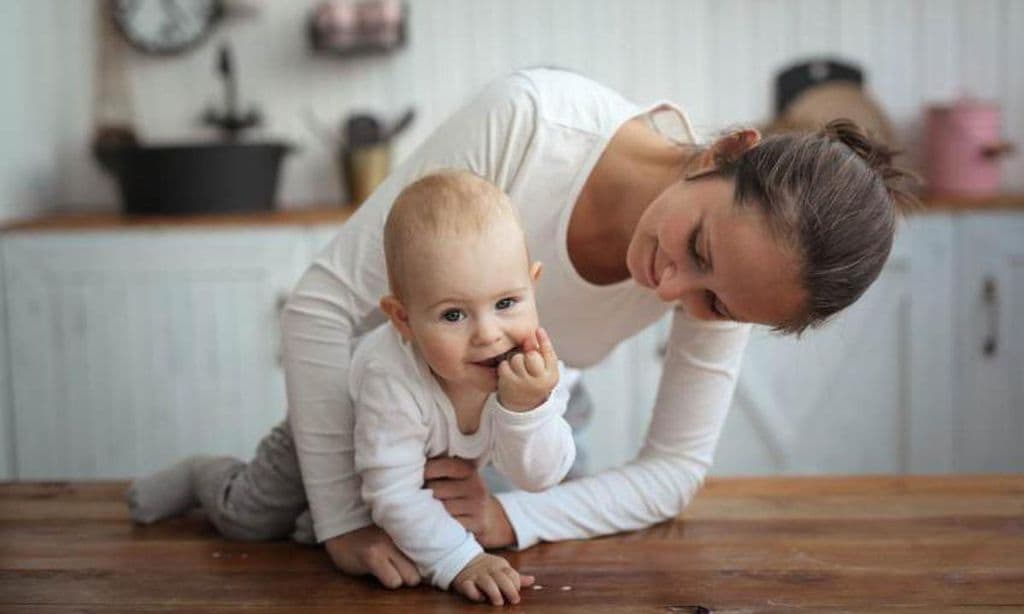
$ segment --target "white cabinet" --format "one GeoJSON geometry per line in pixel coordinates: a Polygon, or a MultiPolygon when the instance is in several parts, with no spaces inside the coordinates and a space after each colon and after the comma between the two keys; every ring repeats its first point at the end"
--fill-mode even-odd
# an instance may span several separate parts
{"type": "Polygon", "coordinates": [[[956,329],[956,371],[959,378],[956,394],[956,406],[959,410],[954,423],[954,469],[965,472],[1024,471],[1024,316],[1024,216],[1004,213],[964,217],[957,225],[957,243],[961,250],[958,262],[956,329]]]}
{"type": "Polygon", "coordinates": [[[585,458],[584,469],[589,474],[622,464],[634,458],[642,443],[656,396],[662,362],[661,354],[664,342],[668,335],[670,316],[666,316],[655,325],[620,345],[604,360],[583,372],[582,380],[593,404],[593,411],[589,423],[578,438],[585,458]]]}
{"type": "Polygon", "coordinates": [[[2,240],[6,301],[13,466],[19,479],[123,477],[155,469],[186,454],[202,452],[248,456],[267,429],[284,416],[285,398],[279,351],[278,308],[312,255],[305,229],[234,229],[230,230],[194,229],[10,233],[2,240]]]}
{"type": "MultiPolygon", "coordinates": [[[[297,279],[338,228],[333,223],[298,226],[144,229],[107,231],[9,232],[0,236],[3,282],[0,336],[0,479],[124,477],[149,471],[190,453],[225,453],[248,458],[258,439],[285,414],[284,378],[279,361],[278,308],[297,279]]],[[[911,218],[899,235],[889,264],[865,296],[834,322],[797,340],[756,329],[747,354],[735,400],[720,440],[714,474],[1024,471],[1024,326],[1024,214],[980,215],[929,214],[911,218]]],[[[660,374],[660,347],[667,335],[667,319],[618,347],[607,360],[583,374],[596,411],[582,438],[592,472],[632,459],[644,437],[660,374]]]]}
{"type": "Polygon", "coordinates": [[[952,468],[951,439],[953,420],[953,359],[951,294],[953,270],[953,230],[950,216],[913,217],[899,232],[891,257],[880,277],[857,303],[820,329],[806,332],[801,339],[774,335],[761,328],[755,329],[747,352],[734,403],[720,439],[714,470],[719,474],[948,472],[952,468]]]}
{"type": "MultiPolygon", "coordinates": [[[[4,284],[0,284],[0,480],[7,480],[15,478],[14,418],[11,402],[11,391],[9,377],[9,359],[6,351],[7,325],[5,293],[4,284]]],[[[0,270],[2,270],[2,251],[0,251],[0,270]]]]}

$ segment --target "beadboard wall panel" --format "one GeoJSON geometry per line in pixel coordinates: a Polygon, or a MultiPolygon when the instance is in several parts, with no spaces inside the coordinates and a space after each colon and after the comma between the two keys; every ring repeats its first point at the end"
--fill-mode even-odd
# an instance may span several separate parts
{"type": "MultiPolygon", "coordinates": [[[[959,408],[975,408],[987,393],[971,389],[957,405],[953,404],[954,374],[973,368],[979,375],[979,390],[1007,373],[989,374],[966,359],[959,370],[954,369],[954,358],[966,343],[954,344],[952,320],[962,280],[954,279],[954,230],[953,215],[916,216],[903,228],[882,275],[862,299],[827,326],[798,339],[754,327],[733,401],[716,452],[712,474],[937,473],[968,470],[979,465],[958,461],[954,451],[968,449],[978,457],[986,455],[988,471],[1012,471],[1022,466],[1010,441],[1020,430],[1020,421],[1007,409],[1021,393],[992,395],[984,400],[990,416],[972,423],[972,429],[958,428],[959,408]],[[988,438],[999,445],[985,446],[984,435],[1001,426],[1009,434],[988,438]]],[[[634,459],[644,440],[659,383],[663,345],[669,334],[667,318],[617,348],[607,359],[582,375],[594,400],[594,417],[583,434],[590,472],[615,467],[634,459]]],[[[986,228],[1000,243],[1013,235],[992,224],[986,228]]],[[[1009,337],[1006,348],[1022,347],[1009,337]]]]}
{"type": "MultiPolygon", "coordinates": [[[[882,275],[861,300],[835,319],[833,323],[800,339],[780,336],[758,327],[753,332],[737,387],[736,397],[721,436],[713,472],[717,474],[756,473],[938,473],[956,470],[953,454],[956,418],[952,402],[954,345],[952,332],[953,240],[951,219],[945,216],[916,217],[901,233],[882,275]]],[[[1005,462],[991,465],[992,470],[1011,470],[1015,465],[1005,462]]]]}
{"type": "MultiPolygon", "coordinates": [[[[260,16],[223,24],[209,41],[183,57],[151,58],[132,52],[126,65],[135,125],[143,137],[153,139],[207,138],[212,135],[197,121],[203,110],[223,98],[213,70],[215,44],[227,40],[235,47],[243,103],[259,105],[268,119],[263,134],[285,138],[299,146],[286,164],[279,198],[289,206],[343,199],[330,134],[346,115],[367,109],[393,118],[407,105],[419,112],[413,127],[396,142],[395,161],[405,158],[452,111],[490,80],[524,65],[556,65],[580,71],[642,102],[668,98],[684,106],[705,136],[738,124],[760,124],[771,118],[773,74],[790,63],[811,56],[834,55],[863,65],[870,89],[891,117],[907,150],[907,163],[920,165],[923,105],[969,94],[1002,104],[1006,137],[1024,144],[1024,44],[1018,34],[1024,26],[1024,4],[1018,0],[522,0],[410,0],[409,45],[393,55],[352,60],[311,56],[305,37],[306,20],[315,0],[258,3],[260,16]]],[[[97,169],[86,148],[92,124],[97,2],[70,3],[48,0],[28,10],[7,10],[12,33],[39,32],[42,36],[7,38],[13,60],[0,64],[14,91],[32,91],[31,98],[10,99],[4,121],[30,144],[21,165],[4,165],[0,217],[23,215],[53,207],[55,200],[77,209],[114,208],[114,184],[97,169]]],[[[1024,190],[1024,154],[1005,160],[1004,189],[1024,190]]]]}
{"type": "MultiPolygon", "coordinates": [[[[16,457],[14,431],[14,416],[11,391],[9,383],[10,367],[8,353],[0,350],[0,481],[11,479],[15,478],[15,461],[16,457]]],[[[4,285],[0,283],[0,348],[6,348],[8,340],[7,331],[6,302],[4,285]]],[[[3,271],[2,251],[0,251],[0,271],[3,271]]]]}
{"type": "Polygon", "coordinates": [[[13,473],[21,479],[125,477],[152,471],[188,454],[209,453],[250,457],[256,441],[285,415],[284,377],[278,365],[279,342],[278,305],[312,255],[308,241],[301,233],[249,230],[245,232],[195,231],[173,235],[156,231],[78,233],[74,236],[25,234],[4,239],[3,254],[7,284],[12,406],[17,407],[12,440],[18,442],[13,473]]]}

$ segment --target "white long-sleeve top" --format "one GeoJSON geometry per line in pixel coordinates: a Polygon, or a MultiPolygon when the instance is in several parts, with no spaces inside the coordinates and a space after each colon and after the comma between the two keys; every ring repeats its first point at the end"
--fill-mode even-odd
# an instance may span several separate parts
{"type": "Polygon", "coordinates": [[[423,485],[426,459],[442,455],[472,460],[480,467],[490,461],[519,488],[535,492],[555,485],[566,476],[576,456],[571,429],[563,417],[569,397],[564,376],[544,404],[525,412],[513,412],[500,405],[496,394],[490,394],[482,410],[478,429],[469,435],[460,431],[454,407],[418,353],[389,325],[383,325],[362,338],[354,354],[348,376],[355,412],[355,466],[362,480],[362,499],[370,506],[372,519],[417,566],[422,576],[445,591],[453,579],[483,549],[474,538],[423,485]]]}
{"type": "MultiPolygon", "coordinates": [[[[519,209],[531,257],[545,264],[536,294],[540,319],[565,365],[580,369],[599,362],[619,343],[647,327],[674,307],[629,279],[609,285],[595,285],[579,276],[568,255],[567,234],[570,216],[584,184],[615,131],[630,118],[643,117],[668,138],[690,143],[696,139],[684,114],[668,102],[641,107],[579,74],[538,68],[499,79],[439,127],[374,193],[342,227],[301,279],[283,315],[285,365],[290,421],[318,539],[323,540],[370,524],[369,510],[361,498],[353,451],[353,415],[346,378],[354,339],[384,321],[376,306],[387,287],[381,232],[390,206],[402,188],[423,175],[441,168],[464,168],[485,177],[507,192],[519,209]]],[[[541,540],[582,538],[644,527],[677,515],[695,494],[708,470],[734,389],[750,325],[697,321],[676,308],[653,416],[641,454],[627,465],[536,493],[513,492],[499,496],[522,549],[541,540]]]]}

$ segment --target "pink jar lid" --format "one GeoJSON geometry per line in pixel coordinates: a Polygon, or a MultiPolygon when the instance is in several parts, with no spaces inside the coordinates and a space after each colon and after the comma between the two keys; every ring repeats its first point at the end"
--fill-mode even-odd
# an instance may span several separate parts
{"type": "Polygon", "coordinates": [[[987,101],[965,96],[962,96],[950,103],[939,103],[928,105],[928,112],[948,113],[955,112],[963,113],[978,112],[998,113],[1000,108],[998,103],[987,101]]]}

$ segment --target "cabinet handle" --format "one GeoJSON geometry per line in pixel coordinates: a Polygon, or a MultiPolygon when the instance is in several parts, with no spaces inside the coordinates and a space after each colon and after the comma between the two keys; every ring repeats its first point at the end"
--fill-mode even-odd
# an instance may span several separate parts
{"type": "MultiPolygon", "coordinates": [[[[290,296],[290,292],[280,292],[277,296],[275,304],[278,325],[280,320],[283,315],[285,307],[290,296]]],[[[278,327],[278,347],[276,351],[276,360],[278,367],[283,369],[284,362],[283,359],[283,350],[281,338],[282,332],[279,325],[278,327]]]]}
{"type": "Polygon", "coordinates": [[[988,358],[996,357],[998,345],[998,328],[999,322],[998,299],[998,291],[996,278],[991,277],[987,277],[984,281],[982,289],[982,301],[984,308],[986,320],[986,332],[982,344],[982,355],[988,358]]]}
{"type": "Polygon", "coordinates": [[[280,292],[277,297],[276,302],[276,310],[279,316],[282,314],[288,301],[290,297],[290,292],[280,292]]]}

